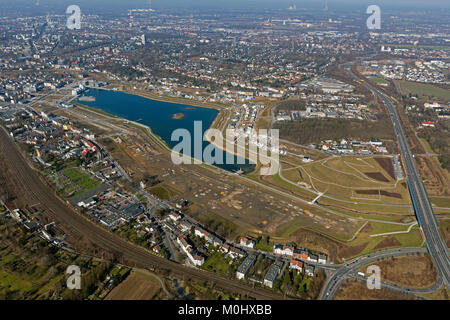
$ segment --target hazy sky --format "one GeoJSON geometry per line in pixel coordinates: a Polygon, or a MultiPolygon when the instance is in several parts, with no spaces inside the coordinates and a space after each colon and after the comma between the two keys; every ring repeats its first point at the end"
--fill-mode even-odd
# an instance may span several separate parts
{"type": "MultiPolygon", "coordinates": [[[[325,7],[326,0],[152,0],[152,7],[156,9],[161,8],[167,9],[171,8],[214,9],[226,8],[229,9],[242,8],[271,9],[284,9],[294,4],[299,8],[317,9],[325,7]]],[[[376,4],[385,9],[403,9],[408,11],[417,10],[428,8],[437,9],[450,9],[450,0],[328,0],[328,6],[330,10],[352,10],[352,8],[359,10],[371,4],[376,4]]],[[[35,2],[39,2],[41,7],[51,8],[55,9],[73,4],[89,9],[98,8],[143,8],[148,7],[149,0],[0,0],[0,7],[8,6],[18,7],[25,6],[30,7],[35,6],[35,2]]]]}

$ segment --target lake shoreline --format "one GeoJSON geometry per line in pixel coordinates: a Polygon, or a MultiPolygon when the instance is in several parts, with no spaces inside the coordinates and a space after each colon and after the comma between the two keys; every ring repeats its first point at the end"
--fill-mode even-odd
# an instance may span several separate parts
{"type": "MultiPolygon", "coordinates": [[[[228,111],[227,109],[219,107],[211,108],[213,107],[202,106],[191,104],[189,105],[184,103],[168,101],[170,99],[153,99],[146,95],[129,92],[125,90],[112,90],[101,88],[101,91],[119,92],[121,93],[140,97],[150,101],[155,101],[173,104],[177,105],[187,111],[199,108],[209,109],[213,109],[217,111],[217,115],[216,115],[207,129],[204,129],[205,138],[206,142],[213,145],[224,152],[231,154],[235,157],[239,156],[235,150],[227,150],[225,143],[223,147],[219,146],[211,140],[209,135],[205,133],[210,129],[218,129],[222,131],[226,128],[226,124],[227,120],[225,116],[228,111]],[[223,124],[222,128],[218,128],[218,122],[220,119],[223,124]]],[[[115,112],[109,112],[100,107],[81,103],[81,99],[77,99],[80,101],[77,103],[89,109],[95,109],[99,111],[99,114],[104,113],[117,118],[146,130],[155,138],[162,142],[166,151],[171,152],[173,147],[171,147],[164,137],[155,132],[151,125],[140,122],[142,121],[131,120],[124,116],[117,115],[115,112]]],[[[182,117],[173,117],[182,113],[176,113],[169,116],[172,120],[181,121],[184,119],[184,112],[182,117]]],[[[221,168],[221,167],[214,165],[213,166],[230,172],[234,172],[238,170],[221,168]]],[[[245,169],[248,165],[249,164],[242,165],[245,169]]],[[[92,90],[96,90],[96,88],[89,88],[92,90]]],[[[246,172],[253,172],[252,169],[246,172]]],[[[234,166],[240,167],[236,163],[234,166]]],[[[248,161],[247,157],[244,158],[248,161]]]]}

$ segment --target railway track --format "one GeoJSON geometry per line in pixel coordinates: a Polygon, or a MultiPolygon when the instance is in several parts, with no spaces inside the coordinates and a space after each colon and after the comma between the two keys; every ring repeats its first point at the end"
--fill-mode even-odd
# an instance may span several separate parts
{"type": "MultiPolygon", "coordinates": [[[[282,299],[282,296],[264,289],[254,288],[235,280],[225,278],[210,272],[188,267],[157,256],[142,248],[127,241],[89,220],[70,207],[55,195],[44,183],[30,166],[4,128],[0,128],[0,151],[4,156],[4,163],[0,163],[0,168],[10,170],[7,183],[15,185],[17,189],[21,191],[17,196],[25,203],[34,203],[39,202],[44,209],[47,216],[70,231],[70,235],[89,240],[92,244],[110,253],[120,253],[126,261],[133,263],[137,266],[145,268],[156,268],[168,270],[176,276],[203,282],[208,281],[223,289],[249,296],[257,299],[272,300],[282,299]]],[[[73,243],[73,247],[77,247],[77,243],[73,243]]]]}

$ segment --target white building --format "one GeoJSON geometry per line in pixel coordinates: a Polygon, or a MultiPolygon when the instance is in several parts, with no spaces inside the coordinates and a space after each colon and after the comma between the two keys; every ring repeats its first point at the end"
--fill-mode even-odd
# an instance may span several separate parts
{"type": "Polygon", "coordinates": [[[255,242],[245,237],[241,237],[240,241],[240,245],[246,247],[253,249],[255,245],[255,242]]]}

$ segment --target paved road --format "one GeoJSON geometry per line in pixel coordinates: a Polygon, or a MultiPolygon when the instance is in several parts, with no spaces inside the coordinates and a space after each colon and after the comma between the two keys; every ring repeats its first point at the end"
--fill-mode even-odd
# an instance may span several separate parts
{"type": "MultiPolygon", "coordinates": [[[[328,278],[322,291],[321,300],[332,300],[341,284],[358,272],[360,267],[380,259],[396,256],[403,256],[408,254],[421,253],[427,253],[426,248],[398,248],[400,249],[395,249],[377,252],[357,258],[338,268],[332,276],[328,278]]],[[[434,291],[442,285],[442,278],[439,278],[438,282],[430,288],[424,289],[424,292],[429,292],[434,291]]],[[[405,292],[409,292],[407,288],[404,288],[405,292]]]]}
{"type": "MultiPolygon", "coordinates": [[[[412,154],[409,149],[396,109],[392,101],[384,94],[366,82],[364,80],[363,85],[380,97],[388,109],[394,127],[394,131],[397,139],[405,170],[407,175],[407,179],[412,200],[419,225],[423,231],[428,249],[446,286],[450,285],[450,262],[447,245],[443,240],[440,234],[437,220],[424,185],[416,169],[412,154]]],[[[362,81],[351,72],[351,64],[345,66],[346,74],[348,74],[357,81],[362,81]]]]}
{"type": "MultiPolygon", "coordinates": [[[[416,292],[413,290],[408,289],[389,283],[382,281],[381,282],[381,288],[385,288],[391,290],[389,291],[393,291],[398,292],[403,294],[414,295],[415,298],[419,300],[428,300],[428,299],[417,294],[419,294],[423,292],[416,292]]],[[[349,281],[350,280],[354,280],[366,283],[367,279],[367,277],[362,277],[358,275],[352,275],[348,276],[349,281]]],[[[423,293],[431,292],[432,289],[427,289],[427,291],[423,293]]]]}
{"type": "MultiPolygon", "coordinates": [[[[407,179],[418,222],[424,234],[428,251],[431,255],[438,270],[438,280],[436,284],[429,288],[420,291],[402,288],[391,284],[384,284],[387,288],[403,290],[405,293],[412,292],[430,292],[439,289],[443,284],[449,286],[449,264],[448,249],[440,235],[437,222],[433,210],[423,183],[418,174],[414,164],[413,157],[409,149],[395,108],[391,100],[379,91],[365,82],[362,84],[375,94],[381,98],[387,107],[392,121],[407,175],[407,179]]],[[[337,290],[342,283],[358,270],[360,266],[381,258],[397,255],[402,255],[408,253],[406,249],[397,249],[398,251],[389,252],[387,251],[372,255],[368,257],[361,258],[351,265],[344,266],[335,272],[328,280],[323,290],[321,298],[327,300],[333,298],[337,290]]],[[[351,72],[351,64],[347,64],[345,68],[347,74],[357,81],[362,81],[351,72]]]]}

